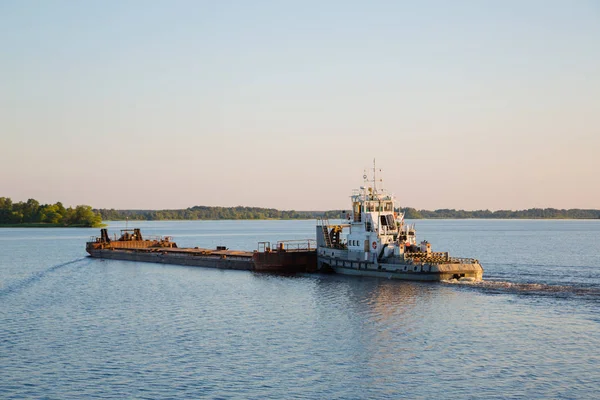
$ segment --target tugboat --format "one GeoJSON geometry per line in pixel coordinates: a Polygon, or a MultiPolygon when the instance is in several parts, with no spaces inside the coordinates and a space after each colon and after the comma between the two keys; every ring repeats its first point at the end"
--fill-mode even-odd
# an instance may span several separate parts
{"type": "Polygon", "coordinates": [[[415,225],[404,222],[404,213],[395,212],[395,197],[377,186],[375,160],[373,166],[373,179],[368,181],[366,172],[363,177],[365,183],[358,190],[354,190],[351,196],[352,207],[346,218],[348,223],[340,224],[331,224],[325,219],[318,220],[316,232],[317,242],[317,267],[319,271],[362,276],[379,277],[393,279],[429,281],[458,280],[481,281],[483,274],[483,269],[477,259],[450,257],[448,252],[432,252],[430,243],[426,241],[417,243],[415,225]]]}

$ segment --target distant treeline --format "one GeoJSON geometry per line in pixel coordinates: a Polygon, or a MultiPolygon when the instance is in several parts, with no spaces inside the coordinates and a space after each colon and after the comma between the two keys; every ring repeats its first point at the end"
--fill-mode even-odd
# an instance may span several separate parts
{"type": "Polygon", "coordinates": [[[330,211],[312,211],[278,210],[269,208],[247,207],[219,207],[195,206],[187,209],[159,210],[128,210],[100,209],[96,210],[101,216],[103,220],[191,220],[249,220],[272,219],[314,219],[319,217],[330,218],[340,218],[342,210],[330,211]]]}
{"type": "Polygon", "coordinates": [[[406,219],[509,219],[600,219],[600,210],[588,209],[560,209],[548,208],[542,209],[536,208],[532,209],[512,211],[510,210],[500,210],[496,211],[484,210],[469,211],[450,209],[440,209],[432,211],[428,210],[417,210],[413,208],[402,208],[399,210],[405,212],[406,219]]]}
{"type": "Polygon", "coordinates": [[[101,225],[102,221],[100,214],[93,211],[90,206],[80,205],[74,208],[70,207],[66,208],[59,201],[55,204],[40,204],[37,200],[31,199],[24,202],[13,203],[11,199],[6,197],[0,197],[0,225],[40,225],[44,224],[52,226],[70,226],[93,227],[101,225]]]}
{"type": "MultiPolygon", "coordinates": [[[[312,219],[321,218],[334,219],[343,218],[347,210],[313,211],[279,210],[270,208],[248,207],[219,207],[197,206],[185,209],[161,210],[134,210],[94,209],[86,205],[66,208],[59,202],[55,204],[40,204],[36,200],[30,199],[25,202],[13,203],[10,198],[0,197],[0,225],[26,225],[33,226],[39,224],[51,226],[76,226],[95,227],[101,225],[103,220],[248,220],[275,219],[312,219]]],[[[588,209],[533,209],[513,211],[509,210],[492,211],[488,210],[469,211],[452,209],[424,210],[418,210],[414,208],[401,208],[396,211],[405,212],[406,219],[467,219],[471,218],[480,219],[600,219],[600,210],[588,209]]]]}
{"type": "MultiPolygon", "coordinates": [[[[163,210],[126,210],[104,209],[95,210],[100,214],[103,220],[208,220],[277,219],[309,219],[324,218],[333,219],[342,218],[348,210],[314,211],[297,211],[293,210],[285,211],[268,208],[248,207],[218,207],[196,206],[185,209],[163,210]]],[[[401,208],[396,211],[405,212],[406,219],[542,219],[600,219],[600,210],[588,210],[576,209],[562,210],[549,208],[545,209],[532,209],[515,211],[507,210],[492,211],[488,210],[467,211],[450,209],[426,210],[419,210],[412,208],[401,208]]]]}

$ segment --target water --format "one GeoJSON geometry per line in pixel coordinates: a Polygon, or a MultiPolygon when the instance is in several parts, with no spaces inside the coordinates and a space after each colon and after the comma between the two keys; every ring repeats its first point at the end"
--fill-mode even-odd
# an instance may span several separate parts
{"type": "MultiPolygon", "coordinates": [[[[279,399],[283,398],[332,399],[394,398],[597,398],[600,381],[600,221],[455,221],[417,221],[418,236],[432,242],[434,251],[449,250],[452,255],[478,258],[485,269],[485,282],[476,284],[399,282],[381,279],[323,275],[282,276],[188,267],[89,259],[83,248],[88,237],[99,232],[95,229],[0,229],[0,399],[160,398],[279,399]]],[[[145,234],[171,234],[180,246],[214,247],[220,245],[252,251],[258,241],[314,237],[314,221],[190,221],[136,223],[145,234]]],[[[109,230],[124,228],[123,223],[114,222],[109,230]]]]}

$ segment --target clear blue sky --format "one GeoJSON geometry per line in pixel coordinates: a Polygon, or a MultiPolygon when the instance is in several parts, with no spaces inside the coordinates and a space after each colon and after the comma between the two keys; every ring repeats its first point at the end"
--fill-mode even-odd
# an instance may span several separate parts
{"type": "Polygon", "coordinates": [[[246,205],[298,210],[348,208],[350,190],[362,184],[363,169],[376,157],[387,188],[397,195],[400,205],[419,208],[516,209],[535,207],[600,208],[600,3],[596,1],[14,1],[0,0],[0,195],[20,202],[32,197],[43,203],[86,204],[101,208],[183,208],[195,205],[246,205]]]}

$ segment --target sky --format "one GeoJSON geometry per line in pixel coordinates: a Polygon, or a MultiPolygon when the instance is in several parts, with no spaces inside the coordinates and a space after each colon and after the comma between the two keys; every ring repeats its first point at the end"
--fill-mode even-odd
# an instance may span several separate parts
{"type": "Polygon", "coordinates": [[[600,208],[600,3],[596,1],[354,1],[350,0],[304,1],[24,1],[0,0],[0,196],[23,202],[32,197],[42,203],[85,204],[98,208],[135,209],[175,209],[196,206],[250,206],[302,210],[348,209],[351,190],[362,185],[363,172],[376,159],[385,188],[396,196],[399,206],[423,209],[455,208],[459,209],[600,208]]]}

